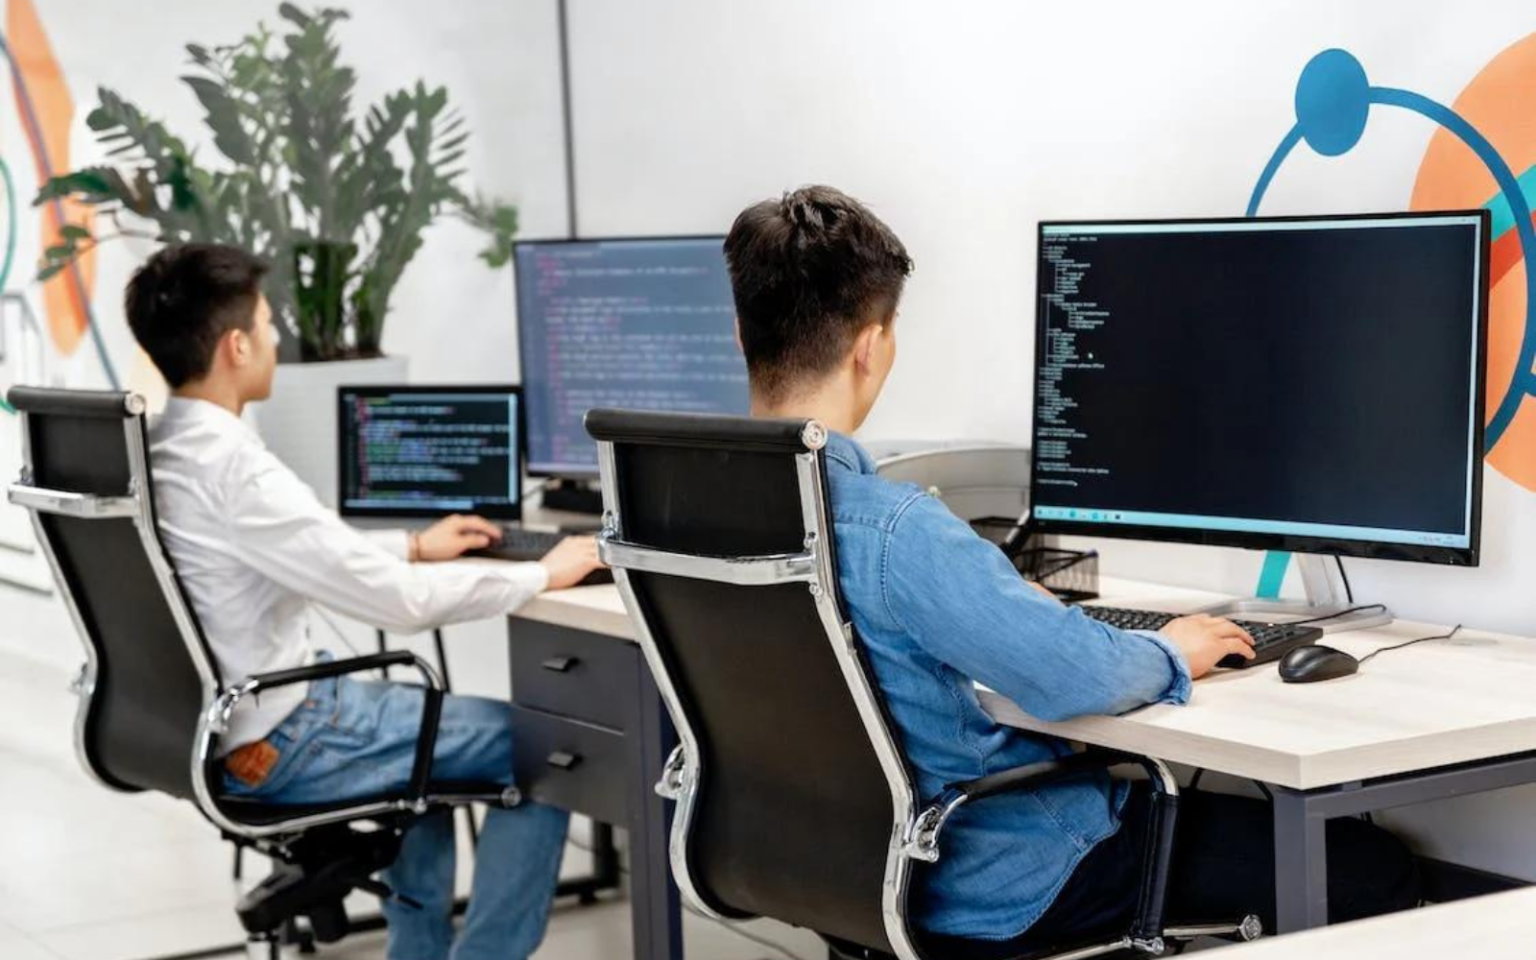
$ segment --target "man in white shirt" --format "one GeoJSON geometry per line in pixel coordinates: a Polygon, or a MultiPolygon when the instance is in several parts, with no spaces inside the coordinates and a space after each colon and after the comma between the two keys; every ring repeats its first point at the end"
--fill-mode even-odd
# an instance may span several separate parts
{"type": "MultiPolygon", "coordinates": [[[[160,530],[225,681],[314,662],[307,624],[312,603],[387,630],[413,633],[451,622],[505,615],[543,590],[572,586],[599,565],[592,538],[568,538],[537,563],[451,562],[500,535],[497,527],[478,517],[451,517],[423,531],[364,534],[347,525],[269,451],[240,417],[245,405],[270,395],[278,341],[260,285],[267,264],[238,248],[200,244],[168,247],[149,259],[127,286],[126,311],[131,330],[173,389],[166,411],[152,426],[150,451],[160,530]]],[[[420,688],[346,678],[280,688],[238,707],[223,743],[227,793],[279,803],[326,802],[403,788],[411,772],[423,700],[420,688]]],[[[454,872],[454,830],[447,814],[426,818],[409,831],[387,881],[407,902],[386,902],[389,960],[522,960],[541,941],[558,871],[568,818],[564,812],[527,802],[513,810],[490,810],[481,834],[470,911],[456,944],[451,924],[454,872]]],[[[445,698],[432,769],[437,780],[509,782],[512,747],[507,704],[482,698],[449,696],[445,698]]]]}

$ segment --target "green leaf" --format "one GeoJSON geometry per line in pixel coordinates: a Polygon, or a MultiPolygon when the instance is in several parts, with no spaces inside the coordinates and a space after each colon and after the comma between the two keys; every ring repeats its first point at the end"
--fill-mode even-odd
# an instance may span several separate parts
{"type": "Polygon", "coordinates": [[[312,18],[295,5],[285,1],[279,5],[278,12],[281,17],[301,27],[306,27],[311,24],[312,18]]]}
{"type": "Polygon", "coordinates": [[[100,131],[118,129],[118,124],[115,118],[100,106],[94,108],[87,114],[86,121],[88,128],[94,131],[100,131]]]}
{"type": "Polygon", "coordinates": [[[65,240],[74,241],[91,239],[92,235],[88,229],[82,226],[74,224],[64,224],[59,231],[59,236],[65,240]]]}
{"type": "Polygon", "coordinates": [[[42,268],[38,272],[36,276],[37,281],[41,283],[50,279],[68,267],[69,262],[53,262],[42,268]]]}
{"type": "Polygon", "coordinates": [[[76,195],[88,203],[100,203],[107,200],[121,200],[121,177],[108,167],[88,167],[82,170],[52,178],[38,192],[31,206],[36,206],[76,195]]]}
{"type": "Polygon", "coordinates": [[[181,80],[190,87],[205,110],[204,121],[214,134],[214,145],[236,165],[251,165],[257,161],[255,146],[243,123],[241,107],[222,83],[202,77],[184,76],[181,80]]]}

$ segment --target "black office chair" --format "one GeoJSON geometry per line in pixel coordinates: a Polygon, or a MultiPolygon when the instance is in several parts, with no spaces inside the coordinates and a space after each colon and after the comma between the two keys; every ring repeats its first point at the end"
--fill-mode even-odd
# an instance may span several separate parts
{"type": "Polygon", "coordinates": [[[24,464],[21,480],[8,488],[9,501],[30,510],[37,537],[84,645],[87,660],[75,685],[81,700],[74,732],[77,754],[86,771],[107,787],[128,792],[154,790],[189,801],[231,841],[273,857],[275,871],[236,904],[253,956],[278,958],[282,931],[304,916],[314,941],[331,942],[345,935],[350,925],[342,901],[355,888],[389,897],[393,894],[371,876],[394,861],[404,831],[415,818],[446,807],[475,802],[515,805],[518,792],[495,784],[451,784],[431,782],[431,763],[442,700],[442,684],[428,663],[404,650],[239,678],[222,678],[158,535],[148,463],[143,398],[133,394],[15,387],[7,397],[22,417],[24,464]],[[393,666],[413,666],[425,684],[425,705],[411,782],[404,791],[321,805],[275,805],[220,796],[219,738],[239,701],[277,687],[393,666]]]}
{"type": "Polygon", "coordinates": [[[1074,959],[1129,949],[1157,956],[1171,943],[1204,935],[1252,938],[1259,934],[1258,919],[1182,929],[1164,928],[1163,912],[1178,787],[1167,768],[1156,760],[1106,752],[1085,753],[950,785],[938,798],[920,798],[839,595],[822,449],[828,435],[820,423],[593,410],[585,423],[598,443],[604,502],[603,559],[610,564],[681,740],[656,789],[677,802],[670,856],[680,889],[693,908],[724,921],[768,916],[822,934],[835,958],[925,958],[920,936],[908,921],[907,902],[913,862],[937,862],[945,823],[960,805],[1125,763],[1145,768],[1153,788],[1153,823],[1136,921],[1098,942],[1060,946],[1074,959]]]}

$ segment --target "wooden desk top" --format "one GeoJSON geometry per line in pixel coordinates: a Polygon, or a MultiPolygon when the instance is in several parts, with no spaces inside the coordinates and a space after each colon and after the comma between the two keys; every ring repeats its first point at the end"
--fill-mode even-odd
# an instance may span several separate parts
{"type": "Polygon", "coordinates": [[[539,595],[517,610],[515,617],[564,626],[610,636],[635,643],[635,632],[616,587],[612,585],[594,585],[549,592],[539,595]]]}
{"type": "MultiPolygon", "coordinates": [[[[1042,722],[992,691],[980,689],[981,704],[1001,723],[1096,745],[1115,748],[1299,789],[1306,789],[1536,750],[1536,639],[1464,630],[1453,640],[1431,642],[1381,655],[1350,678],[1314,684],[1283,684],[1273,664],[1242,671],[1225,671],[1197,682],[1189,705],[1148,707],[1120,717],[1087,717],[1056,724],[1042,722]]],[[[634,629],[613,586],[593,586],[546,594],[525,605],[517,615],[633,641],[634,629]]],[[[1210,593],[1104,578],[1102,603],[1184,612],[1223,598],[1210,593]]],[[[1382,646],[1447,631],[1440,626],[1401,621],[1385,627],[1331,634],[1322,641],[1359,656],[1382,646]]]]}
{"type": "Polygon", "coordinates": [[[1234,960],[1445,960],[1456,956],[1483,960],[1526,960],[1532,953],[1532,940],[1536,938],[1536,887],[1402,912],[1392,915],[1316,929],[1224,949],[1220,956],[1234,960]]]}
{"type": "MultiPolygon", "coordinates": [[[[1274,665],[1222,672],[1197,682],[1188,706],[1154,705],[1121,717],[1087,717],[1056,724],[1040,722],[992,691],[981,690],[982,705],[1001,723],[1300,789],[1307,789],[1528,751],[1536,748],[1536,639],[1464,630],[1452,640],[1430,642],[1381,655],[1349,678],[1313,684],[1283,684],[1274,665]]],[[[1150,609],[1189,610],[1222,598],[1212,594],[1105,578],[1102,603],[1150,609]]],[[[1359,656],[1384,646],[1448,631],[1437,625],[1399,621],[1385,627],[1329,634],[1322,642],[1359,656]]]]}

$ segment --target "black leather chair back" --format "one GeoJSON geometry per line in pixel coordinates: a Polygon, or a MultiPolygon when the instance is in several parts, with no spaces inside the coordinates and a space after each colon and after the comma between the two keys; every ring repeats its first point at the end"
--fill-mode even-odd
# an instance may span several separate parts
{"type": "MultiPolygon", "coordinates": [[[[8,396],[24,419],[25,471],[17,491],[83,495],[111,508],[95,514],[87,501],[60,500],[61,510],[33,509],[36,527],[87,646],[86,689],[75,736],[83,764],[107,785],[126,790],[154,790],[193,799],[191,760],[198,721],[210,687],[219,683],[204,647],[204,668],[195,663],[173,603],[191,618],[155,531],[142,398],[127,393],[16,388],[8,396]]],[[[204,643],[192,623],[195,643],[204,643]]]]}
{"type": "MultiPolygon", "coordinates": [[[[735,583],[666,571],[648,560],[630,568],[614,553],[617,579],[650,633],[648,651],[684,742],[696,741],[697,778],[680,879],[709,908],[728,917],[767,916],[882,951],[889,951],[882,910],[882,892],[892,840],[893,792],[837,651],[844,633],[857,646],[836,593],[835,575],[815,582],[735,583]],[[830,631],[815,591],[829,592],[834,622],[830,631]]],[[[652,552],[733,561],[807,553],[807,533],[820,529],[820,541],[808,544],[829,561],[822,572],[836,571],[820,444],[806,445],[808,421],[770,421],[596,410],[585,421],[603,456],[607,538],[645,554],[652,552]]]]}

